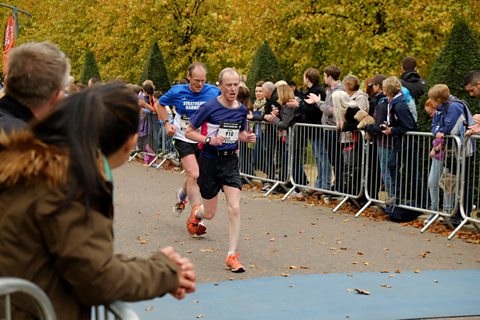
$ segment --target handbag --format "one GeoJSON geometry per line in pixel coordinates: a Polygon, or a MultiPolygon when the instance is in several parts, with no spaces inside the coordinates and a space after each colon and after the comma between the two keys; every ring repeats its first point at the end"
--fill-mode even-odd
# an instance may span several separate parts
{"type": "Polygon", "coordinates": [[[452,194],[455,192],[456,182],[456,175],[451,173],[446,172],[442,172],[439,179],[439,187],[447,193],[452,194]]]}

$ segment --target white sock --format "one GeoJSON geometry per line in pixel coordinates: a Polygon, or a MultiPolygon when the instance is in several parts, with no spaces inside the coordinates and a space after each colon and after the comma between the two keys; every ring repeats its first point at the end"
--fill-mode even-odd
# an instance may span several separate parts
{"type": "Polygon", "coordinates": [[[235,251],[228,251],[227,256],[234,256],[235,255],[235,251]]]}

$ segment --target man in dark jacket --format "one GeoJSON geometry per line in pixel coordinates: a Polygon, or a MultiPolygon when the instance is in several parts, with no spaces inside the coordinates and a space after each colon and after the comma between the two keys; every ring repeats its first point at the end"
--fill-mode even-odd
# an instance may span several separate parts
{"type": "Polygon", "coordinates": [[[409,90],[411,95],[414,99],[417,106],[418,106],[418,99],[423,95],[425,91],[426,83],[420,76],[416,71],[416,60],[412,57],[406,57],[402,63],[402,70],[403,72],[400,78],[401,84],[409,90]]]}
{"type": "Polygon", "coordinates": [[[64,96],[63,89],[67,84],[70,71],[70,64],[64,53],[51,43],[47,42],[30,42],[22,45],[11,50],[8,56],[7,63],[7,71],[5,79],[5,95],[0,100],[0,129],[10,132],[15,129],[19,129],[24,127],[30,122],[41,117],[48,112],[55,103],[64,96]]]}

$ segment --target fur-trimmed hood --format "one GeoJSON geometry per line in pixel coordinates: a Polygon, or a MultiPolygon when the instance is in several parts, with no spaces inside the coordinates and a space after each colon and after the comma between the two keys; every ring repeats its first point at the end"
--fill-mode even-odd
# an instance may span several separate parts
{"type": "Polygon", "coordinates": [[[50,187],[59,186],[67,183],[69,167],[69,158],[67,153],[55,147],[50,146],[35,138],[32,132],[28,130],[21,130],[8,135],[0,130],[0,186],[7,187],[12,187],[19,183],[28,185],[39,180],[45,180],[50,187]]]}

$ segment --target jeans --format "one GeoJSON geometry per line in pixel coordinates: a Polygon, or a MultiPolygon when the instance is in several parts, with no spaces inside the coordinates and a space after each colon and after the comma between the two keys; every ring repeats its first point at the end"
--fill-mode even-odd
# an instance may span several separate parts
{"type": "Polygon", "coordinates": [[[390,198],[394,196],[393,181],[391,177],[390,172],[388,168],[388,163],[389,155],[392,151],[392,149],[390,148],[384,147],[380,145],[377,145],[377,152],[379,161],[381,176],[382,179],[385,187],[385,190],[390,198]]]}
{"type": "MultiPolygon", "coordinates": [[[[440,196],[439,189],[439,180],[442,172],[447,173],[448,169],[443,167],[443,161],[433,158],[429,174],[428,181],[428,185],[430,196],[431,203],[430,204],[430,209],[433,211],[439,211],[439,200],[440,196]]],[[[454,199],[454,195],[444,191],[444,204],[443,211],[448,214],[453,208],[454,199]]]]}
{"type": "Polygon", "coordinates": [[[318,188],[329,190],[331,189],[331,182],[332,166],[329,160],[328,154],[321,137],[314,136],[311,141],[312,145],[312,149],[314,156],[316,164],[317,170],[317,178],[315,182],[315,187],[318,188]]]}

